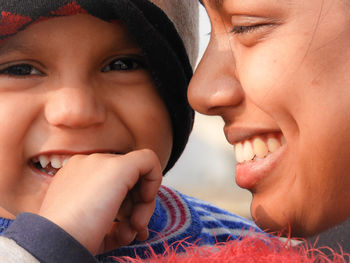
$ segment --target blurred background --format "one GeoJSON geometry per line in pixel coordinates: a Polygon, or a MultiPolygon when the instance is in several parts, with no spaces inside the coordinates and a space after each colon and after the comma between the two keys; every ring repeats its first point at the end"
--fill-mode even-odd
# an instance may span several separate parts
{"type": "MultiPolygon", "coordinates": [[[[250,219],[250,210],[251,194],[247,191],[240,188],[235,184],[235,159],[233,146],[228,144],[224,136],[223,129],[224,123],[220,117],[209,117],[196,113],[195,124],[188,144],[182,156],[176,164],[168,173],[164,179],[163,184],[174,187],[183,193],[209,202],[237,214],[250,219]]],[[[204,9],[201,5],[200,10],[200,47],[199,58],[202,56],[209,40],[210,26],[210,22],[204,9]]]]}

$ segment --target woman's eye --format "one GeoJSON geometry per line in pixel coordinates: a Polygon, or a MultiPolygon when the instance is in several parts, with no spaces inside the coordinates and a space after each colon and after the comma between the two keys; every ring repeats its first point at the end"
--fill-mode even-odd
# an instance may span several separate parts
{"type": "Polygon", "coordinates": [[[28,64],[20,64],[16,65],[12,65],[0,70],[0,75],[4,75],[15,76],[21,77],[31,75],[42,75],[42,73],[33,66],[28,64]]]}
{"type": "Polygon", "coordinates": [[[138,69],[143,68],[145,67],[145,63],[140,59],[132,58],[120,58],[113,61],[101,70],[103,71],[101,72],[115,71],[119,71],[134,70],[138,69]]]}
{"type": "Polygon", "coordinates": [[[263,26],[266,26],[266,24],[256,24],[258,25],[242,26],[234,26],[232,30],[231,29],[231,33],[238,34],[242,34],[252,32],[256,30],[257,30],[263,26]]]}

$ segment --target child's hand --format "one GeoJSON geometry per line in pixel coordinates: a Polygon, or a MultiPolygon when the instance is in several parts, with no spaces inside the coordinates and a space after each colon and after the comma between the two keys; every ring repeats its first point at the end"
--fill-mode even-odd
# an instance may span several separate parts
{"type": "Polygon", "coordinates": [[[151,150],[139,150],[123,155],[103,154],[81,155],[73,156],[69,161],[54,177],[49,187],[41,207],[39,214],[47,218],[58,225],[70,234],[89,250],[93,254],[113,248],[112,245],[125,245],[131,242],[136,236],[140,239],[145,239],[148,235],[147,225],[155,207],[155,198],[162,179],[162,171],[157,157],[151,150]],[[112,223],[119,213],[128,215],[118,223],[112,223]],[[119,209],[124,201],[123,209],[119,209]]]}
{"type": "MultiPolygon", "coordinates": [[[[135,239],[139,241],[143,241],[147,239],[149,234],[148,230],[147,225],[152,214],[149,215],[149,217],[143,219],[146,227],[142,230],[137,231],[131,226],[130,221],[134,205],[134,203],[139,203],[137,193],[135,193],[135,189],[132,189],[124,200],[120,208],[115,221],[101,244],[97,254],[101,254],[112,250],[121,246],[125,246],[131,243],[135,239]]],[[[152,213],[155,207],[155,201],[153,206],[152,213]]]]}

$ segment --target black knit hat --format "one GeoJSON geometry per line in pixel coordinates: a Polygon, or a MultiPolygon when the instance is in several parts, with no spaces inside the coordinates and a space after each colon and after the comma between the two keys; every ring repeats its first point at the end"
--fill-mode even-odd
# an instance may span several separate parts
{"type": "Polygon", "coordinates": [[[164,172],[165,173],[173,166],[183,151],[193,126],[194,112],[189,106],[186,95],[189,82],[192,75],[192,69],[183,43],[173,24],[161,9],[147,0],[51,0],[0,0],[0,41],[4,41],[32,23],[41,19],[86,13],[107,21],[119,20],[125,25],[145,56],[146,62],[155,84],[161,97],[165,102],[171,118],[173,130],[173,146],[170,158],[164,172]]]}

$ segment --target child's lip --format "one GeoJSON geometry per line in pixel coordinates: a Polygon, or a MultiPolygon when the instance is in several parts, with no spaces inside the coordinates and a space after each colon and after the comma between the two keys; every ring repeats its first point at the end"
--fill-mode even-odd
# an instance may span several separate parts
{"type": "Polygon", "coordinates": [[[30,159],[35,158],[41,155],[60,155],[71,156],[79,154],[83,155],[87,155],[97,153],[104,153],[119,154],[123,154],[126,152],[114,149],[99,149],[81,150],[82,151],[76,150],[67,150],[59,149],[57,150],[48,150],[42,151],[30,157],[30,159]]]}
{"type": "Polygon", "coordinates": [[[78,154],[87,155],[96,153],[117,154],[124,154],[116,150],[97,149],[99,150],[77,151],[55,150],[48,151],[44,151],[40,153],[29,159],[29,165],[34,171],[46,176],[53,177],[57,172],[60,169],[68,162],[71,157],[78,154]]]}

